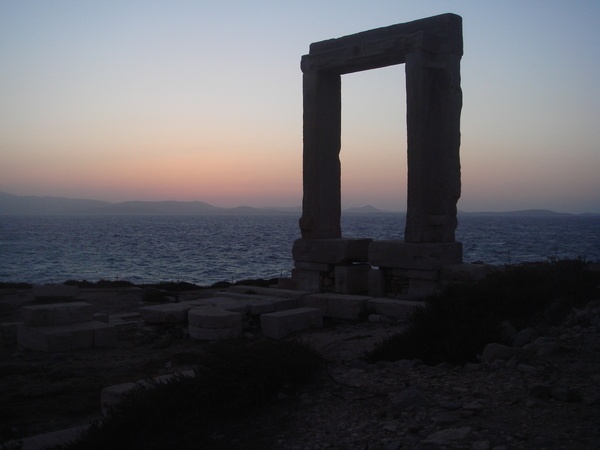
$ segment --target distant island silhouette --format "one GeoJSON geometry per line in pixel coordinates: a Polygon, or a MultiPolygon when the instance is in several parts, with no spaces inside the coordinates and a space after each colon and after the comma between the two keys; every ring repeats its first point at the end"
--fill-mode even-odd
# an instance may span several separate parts
{"type": "MultiPolygon", "coordinates": [[[[302,206],[290,207],[272,207],[260,208],[248,206],[242,206],[231,208],[225,208],[217,207],[201,201],[130,201],[115,203],[105,201],[86,199],[74,199],[62,197],[40,196],[21,196],[0,192],[0,215],[300,215],[302,211],[302,206]]],[[[497,212],[467,212],[459,211],[459,215],[485,215],[496,216],[500,215],[515,216],[600,216],[595,213],[573,214],[556,212],[544,209],[530,209],[526,210],[497,212]]],[[[361,207],[355,207],[344,209],[342,214],[401,214],[405,212],[384,210],[369,205],[361,207]]]]}

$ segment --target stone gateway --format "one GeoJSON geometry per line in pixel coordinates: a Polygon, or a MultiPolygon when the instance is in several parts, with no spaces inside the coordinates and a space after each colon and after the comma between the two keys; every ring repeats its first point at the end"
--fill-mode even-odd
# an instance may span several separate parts
{"type": "Polygon", "coordinates": [[[463,52],[462,17],[452,14],[444,14],[407,23],[399,24],[311,44],[309,54],[302,56],[303,88],[303,208],[299,223],[302,237],[294,243],[293,253],[295,264],[292,276],[299,288],[315,291],[333,290],[340,293],[389,292],[393,272],[403,277],[427,282],[412,282],[413,288],[418,285],[432,286],[437,283],[441,265],[462,263],[462,245],[454,240],[457,223],[457,202],[460,196],[460,116],[462,104],[462,93],[460,83],[460,62],[463,52]],[[341,75],[405,63],[407,100],[408,198],[404,241],[343,240],[340,224],[341,210],[341,169],[339,156],[341,144],[341,75]],[[377,266],[382,273],[372,274],[371,266],[377,266]]]}

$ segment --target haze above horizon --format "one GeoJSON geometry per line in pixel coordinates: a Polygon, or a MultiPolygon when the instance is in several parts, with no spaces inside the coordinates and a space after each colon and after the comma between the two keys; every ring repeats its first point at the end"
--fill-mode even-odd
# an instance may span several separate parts
{"type": "MultiPolygon", "coordinates": [[[[110,1],[94,2],[59,1],[0,2],[0,191],[21,195],[87,198],[108,201],[200,201],[226,208],[249,204],[255,207],[298,206],[302,197],[302,79],[300,58],[314,42],[449,12],[463,17],[464,53],[461,68],[464,105],[461,122],[462,197],[457,206],[462,211],[508,211],[542,209],[571,213],[600,212],[600,58],[594,57],[600,47],[600,3],[594,0],[509,2],[433,1],[412,2],[307,0],[303,2],[249,1],[216,2],[110,1]]],[[[406,210],[406,140],[404,66],[391,67],[342,76],[342,208],[372,205],[383,210],[406,210]]]]}

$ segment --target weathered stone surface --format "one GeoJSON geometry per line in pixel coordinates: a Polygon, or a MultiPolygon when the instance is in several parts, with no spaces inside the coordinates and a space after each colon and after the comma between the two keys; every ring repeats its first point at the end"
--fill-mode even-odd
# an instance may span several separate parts
{"type": "Polygon", "coordinates": [[[462,92],[460,86],[460,60],[463,52],[462,39],[462,18],[451,13],[368,31],[312,44],[308,55],[302,56],[304,121],[303,186],[303,213],[299,223],[303,239],[340,238],[340,186],[341,74],[406,63],[408,162],[408,197],[405,241],[410,242],[453,242],[456,225],[456,204],[460,195],[460,116],[462,105],[462,92]]]}
{"type": "Polygon", "coordinates": [[[205,298],[201,301],[212,306],[220,308],[227,311],[237,312],[243,314],[249,313],[249,305],[244,301],[239,299],[233,298],[224,295],[219,297],[209,298],[205,298]]]}
{"type": "Polygon", "coordinates": [[[18,327],[18,345],[24,348],[41,351],[57,352],[96,347],[114,346],[116,344],[117,334],[113,326],[101,322],[91,321],[60,325],[37,327],[30,327],[23,325],[18,327]]]}
{"type": "Polygon", "coordinates": [[[337,239],[299,239],[294,242],[292,252],[295,261],[302,261],[316,263],[337,264],[335,265],[348,264],[354,262],[366,262],[368,259],[368,247],[372,239],[348,239],[341,238],[337,239]]]}
{"type": "Polygon", "coordinates": [[[409,279],[409,288],[407,292],[408,295],[421,296],[421,297],[425,296],[430,295],[440,290],[440,283],[434,280],[416,279],[409,279]]]}
{"type": "Polygon", "coordinates": [[[329,272],[333,271],[336,267],[332,264],[322,263],[317,263],[301,261],[295,261],[293,266],[297,269],[310,271],[323,272],[329,272]]]}
{"type": "Polygon", "coordinates": [[[254,294],[271,297],[284,298],[291,298],[298,299],[309,293],[297,290],[289,290],[272,287],[265,288],[265,287],[254,286],[236,285],[238,286],[233,286],[228,289],[227,293],[231,292],[244,293],[252,292],[254,294]]]}
{"type": "Polygon", "coordinates": [[[409,408],[422,407],[430,407],[430,402],[421,389],[417,386],[410,386],[399,393],[389,400],[393,408],[401,411],[409,408]]]}
{"type": "Polygon", "coordinates": [[[382,297],[386,294],[385,285],[385,275],[383,271],[379,270],[372,270],[368,273],[368,292],[369,296],[374,297],[382,297]]]}
{"type": "Polygon", "coordinates": [[[458,242],[444,243],[408,243],[401,240],[382,240],[371,242],[369,246],[369,261],[373,266],[384,267],[408,269],[425,270],[439,270],[443,265],[450,264],[457,264],[462,262],[462,244],[458,242]]]}
{"type": "Polygon", "coordinates": [[[304,307],[297,309],[277,312],[261,315],[261,328],[265,336],[276,339],[281,339],[291,333],[311,328],[318,328],[322,327],[322,311],[318,308],[304,307]]]}
{"type": "Polygon", "coordinates": [[[24,306],[21,310],[22,319],[26,325],[31,327],[57,325],[80,322],[84,322],[93,320],[93,307],[89,303],[83,302],[73,302],[69,303],[60,303],[41,305],[36,305],[24,306]]]}
{"type": "Polygon", "coordinates": [[[142,318],[145,322],[152,323],[166,323],[187,322],[187,315],[189,310],[194,307],[205,304],[203,301],[190,301],[186,302],[164,304],[142,307],[139,310],[142,318]]]}
{"type": "Polygon", "coordinates": [[[123,397],[139,386],[150,387],[155,386],[160,383],[163,383],[174,377],[194,377],[195,373],[194,370],[186,370],[181,372],[163,375],[149,380],[145,379],[134,382],[128,382],[105,387],[101,391],[101,410],[103,415],[106,416],[110,410],[110,408],[115,406],[122,401],[123,397]]]}
{"type": "Polygon", "coordinates": [[[53,284],[49,285],[33,285],[32,292],[35,298],[40,299],[45,299],[54,298],[58,299],[63,298],[72,298],[76,297],[79,293],[79,289],[77,286],[65,285],[60,284],[58,285],[53,284]]]}
{"type": "Polygon", "coordinates": [[[407,124],[408,180],[407,212],[405,234],[405,241],[412,243],[441,242],[454,242],[457,223],[457,204],[461,191],[460,164],[459,150],[460,146],[460,116],[462,105],[462,92],[460,86],[460,54],[450,53],[433,54],[427,51],[417,50],[406,55],[407,124]]]}
{"type": "Polygon", "coordinates": [[[424,302],[385,298],[372,298],[367,301],[367,305],[369,312],[400,320],[405,320],[408,314],[416,308],[424,306],[424,302]]]}
{"type": "Polygon", "coordinates": [[[303,302],[303,306],[317,308],[321,309],[324,317],[328,317],[347,320],[356,320],[367,313],[367,301],[372,297],[364,296],[338,294],[322,293],[310,295],[304,298],[303,302]]]}
{"type": "Polygon", "coordinates": [[[523,347],[527,344],[531,343],[534,340],[539,336],[539,332],[534,328],[529,327],[522,330],[518,332],[512,344],[513,347],[523,347]]]}
{"type": "Polygon", "coordinates": [[[237,337],[242,334],[242,326],[237,327],[214,329],[216,328],[205,328],[189,325],[188,328],[189,334],[192,339],[201,340],[217,340],[232,339],[237,337]]]}
{"type": "Polygon", "coordinates": [[[195,327],[211,329],[217,329],[242,327],[242,315],[238,312],[227,311],[217,307],[209,305],[197,306],[188,311],[188,324],[195,327]]]}
{"type": "Polygon", "coordinates": [[[4,345],[13,345],[17,343],[18,329],[24,323],[20,322],[6,322],[4,323],[0,323],[0,336],[2,337],[2,341],[4,345]]]}
{"type": "Polygon", "coordinates": [[[428,280],[436,281],[440,278],[438,270],[413,270],[409,269],[393,268],[392,271],[392,275],[396,277],[403,277],[411,279],[428,280]]]}
{"type": "Polygon", "coordinates": [[[514,347],[509,347],[501,344],[495,343],[491,343],[486,345],[482,352],[481,361],[484,362],[492,362],[496,360],[503,360],[508,361],[514,357],[519,356],[523,351],[523,349],[514,347]]]}
{"type": "Polygon", "coordinates": [[[335,292],[342,294],[366,294],[368,291],[368,279],[371,266],[367,264],[351,264],[353,265],[335,266],[335,292]]]}

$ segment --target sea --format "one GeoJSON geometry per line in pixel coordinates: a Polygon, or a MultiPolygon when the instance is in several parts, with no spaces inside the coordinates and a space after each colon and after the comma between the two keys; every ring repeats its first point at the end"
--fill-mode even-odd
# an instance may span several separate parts
{"type": "MultiPolygon", "coordinates": [[[[235,282],[248,279],[285,277],[290,275],[293,267],[292,244],[300,235],[297,215],[197,216],[0,216],[0,282],[24,282],[34,284],[59,283],[70,280],[95,282],[101,280],[123,280],[138,284],[149,284],[163,282],[185,282],[208,286],[220,281],[235,282]]],[[[533,216],[459,215],[459,224],[456,233],[457,240],[463,243],[463,261],[500,265],[563,259],[581,258],[594,262],[600,261],[600,216],[563,215],[557,216],[533,216]]],[[[403,239],[405,214],[342,215],[341,224],[344,238],[403,239]]]]}

